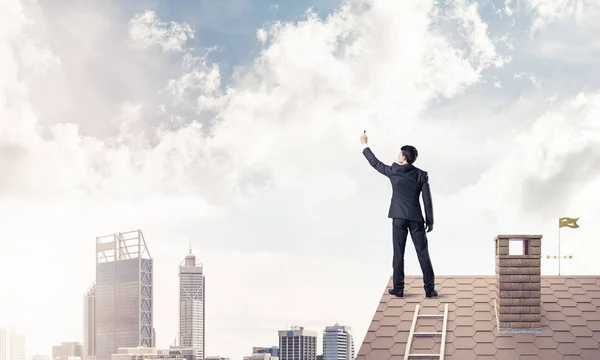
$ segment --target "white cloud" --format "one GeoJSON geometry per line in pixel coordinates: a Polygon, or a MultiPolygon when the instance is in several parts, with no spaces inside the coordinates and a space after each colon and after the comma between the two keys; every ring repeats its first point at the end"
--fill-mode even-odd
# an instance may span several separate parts
{"type": "Polygon", "coordinates": [[[540,89],[541,86],[536,79],[536,78],[533,74],[524,72],[520,72],[522,73],[517,73],[514,75],[514,79],[525,79],[530,81],[536,88],[540,89]]]}
{"type": "Polygon", "coordinates": [[[511,7],[512,0],[505,0],[505,5],[504,10],[505,14],[509,16],[513,15],[514,12],[512,8],[511,7]]]}
{"type": "Polygon", "coordinates": [[[268,38],[268,34],[265,29],[261,28],[257,30],[257,38],[261,43],[265,44],[268,38]]]}
{"type": "Polygon", "coordinates": [[[197,91],[202,94],[211,95],[218,91],[220,86],[221,80],[219,68],[218,64],[207,65],[206,56],[199,57],[195,57],[189,54],[185,54],[182,67],[188,71],[177,79],[170,79],[166,89],[170,91],[176,99],[181,101],[185,92],[193,92],[197,91]]]}
{"type": "MultiPolygon", "coordinates": [[[[473,3],[462,1],[446,10],[428,2],[348,2],[324,20],[310,12],[298,23],[276,23],[264,29],[265,47],[251,64],[236,71],[228,88],[222,90],[221,68],[185,45],[194,34],[189,25],[164,21],[151,11],[138,14],[129,23],[130,38],[143,49],[157,44],[165,51],[181,52],[181,63],[173,65],[156,54],[131,50],[120,39],[129,24],[112,8],[63,7],[59,11],[13,0],[0,13],[3,22],[0,50],[0,211],[2,239],[0,243],[0,281],[7,296],[0,297],[0,318],[9,323],[31,325],[31,350],[46,352],[54,342],[81,339],[81,296],[94,277],[94,236],[141,228],[155,259],[155,317],[160,346],[167,346],[177,332],[176,271],[190,238],[207,274],[207,353],[240,358],[254,344],[276,344],[276,331],[293,323],[319,330],[335,321],[353,326],[359,347],[391,270],[391,228],[386,216],[390,190],[388,182],[370,167],[360,153],[359,134],[366,128],[375,154],[388,163],[395,159],[400,144],[413,143],[420,151],[419,166],[430,172],[437,225],[429,239],[436,274],[493,273],[491,240],[496,233],[524,232],[544,233],[544,251],[554,251],[555,216],[581,216],[580,232],[569,234],[574,243],[564,245],[581,261],[564,267],[570,273],[599,273],[593,259],[595,224],[600,209],[592,202],[599,175],[594,172],[599,104],[597,94],[562,94],[549,104],[543,94],[510,104],[480,94],[482,76],[503,66],[509,59],[496,45],[510,37],[492,32],[473,3]],[[81,25],[76,36],[58,19],[81,25]],[[198,119],[191,119],[182,109],[197,110],[198,119]],[[448,34],[447,27],[460,28],[459,34],[448,34]],[[473,261],[456,263],[456,257],[469,257],[473,261]],[[352,289],[360,289],[360,296],[346,295],[352,289]],[[280,300],[292,291],[300,295],[280,300]]],[[[413,249],[407,246],[407,274],[420,273],[413,249]]],[[[510,83],[512,75],[492,74],[493,84],[510,83]]],[[[553,272],[554,264],[544,264],[544,273],[553,272]]],[[[535,71],[540,84],[549,80],[535,71]]]]}
{"type": "Polygon", "coordinates": [[[168,23],[160,20],[153,11],[148,10],[144,12],[136,15],[129,23],[129,34],[132,41],[137,45],[145,49],[155,45],[160,45],[163,51],[183,51],[185,43],[191,38],[194,38],[194,32],[189,24],[173,22],[168,23]]]}
{"type": "Polygon", "coordinates": [[[497,54],[494,42],[490,38],[488,34],[488,26],[481,18],[479,14],[479,5],[475,2],[470,3],[465,0],[459,0],[454,2],[454,15],[460,22],[468,40],[472,44],[469,48],[471,52],[470,57],[473,62],[481,69],[486,68],[492,65],[500,67],[506,63],[509,59],[497,54]]]}
{"type": "Polygon", "coordinates": [[[556,21],[567,20],[573,20],[579,22],[596,19],[600,9],[600,3],[596,0],[526,0],[524,3],[533,13],[532,31],[534,32],[551,24],[556,21]]]}

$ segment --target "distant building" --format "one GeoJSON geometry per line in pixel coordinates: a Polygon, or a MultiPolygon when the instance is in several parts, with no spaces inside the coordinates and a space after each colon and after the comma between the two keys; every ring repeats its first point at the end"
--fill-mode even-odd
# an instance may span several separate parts
{"type": "Polygon", "coordinates": [[[96,344],[95,339],[96,335],[95,328],[96,330],[95,311],[95,293],[96,287],[94,282],[88,289],[84,295],[84,329],[83,354],[82,356],[83,360],[94,360],[96,352],[96,344]]]}
{"type": "Polygon", "coordinates": [[[46,355],[38,354],[34,354],[36,355],[32,356],[31,360],[50,360],[50,357],[46,355]]]}
{"type": "MultiPolygon", "coordinates": [[[[96,238],[96,277],[94,293],[94,339],[96,360],[110,360],[113,354],[117,354],[119,348],[133,348],[142,347],[151,348],[155,342],[153,338],[153,262],[141,230],[99,237],[96,238]]],[[[90,350],[86,347],[88,354],[90,350]]]]}
{"type": "Polygon", "coordinates": [[[323,360],[324,358],[324,356],[322,355],[317,355],[317,360],[323,360]]]}
{"type": "Polygon", "coordinates": [[[230,358],[218,356],[209,356],[205,357],[205,360],[230,360],[230,358]]]}
{"type": "Polygon", "coordinates": [[[18,332],[13,328],[4,328],[0,330],[0,360],[26,360],[26,346],[25,335],[18,332]]]}
{"type": "Polygon", "coordinates": [[[312,331],[306,330],[302,327],[295,326],[288,330],[282,330],[278,332],[279,336],[279,356],[280,360],[316,360],[317,340],[318,335],[316,331],[312,331]]]}
{"type": "Polygon", "coordinates": [[[323,333],[323,360],[354,360],[354,346],[351,328],[347,326],[342,326],[336,323],[334,326],[327,326],[323,333]]]}
{"type": "Polygon", "coordinates": [[[243,357],[244,360],[278,360],[280,359],[276,356],[273,356],[269,353],[253,353],[252,355],[243,357]]]}
{"type": "Polygon", "coordinates": [[[188,348],[177,346],[171,346],[168,350],[164,350],[164,351],[168,351],[169,355],[181,355],[190,360],[202,360],[197,358],[196,357],[196,351],[197,349],[192,348],[188,348]]]}
{"type": "Polygon", "coordinates": [[[189,253],[179,267],[180,315],[179,346],[183,348],[193,348],[195,359],[200,360],[204,359],[205,353],[205,277],[203,273],[203,266],[195,257],[190,248],[189,253]]]}
{"type": "Polygon", "coordinates": [[[9,360],[10,354],[10,350],[9,341],[10,337],[9,333],[9,329],[1,328],[0,329],[0,360],[9,360]]]}
{"type": "Polygon", "coordinates": [[[25,334],[15,333],[13,336],[11,346],[11,360],[26,360],[26,343],[25,334]]]}
{"type": "Polygon", "coordinates": [[[271,354],[271,356],[279,356],[279,349],[277,346],[274,346],[270,347],[253,347],[253,351],[252,352],[253,354],[257,354],[266,353],[271,354]]]}
{"type": "Polygon", "coordinates": [[[78,359],[82,359],[83,355],[83,345],[79,342],[62,342],[61,344],[52,347],[52,360],[76,360],[74,358],[78,359]]]}
{"type": "Polygon", "coordinates": [[[188,355],[184,355],[181,350],[151,348],[147,347],[138,347],[136,348],[119,348],[117,353],[112,355],[110,360],[193,360],[193,355],[191,350],[188,355]]]}

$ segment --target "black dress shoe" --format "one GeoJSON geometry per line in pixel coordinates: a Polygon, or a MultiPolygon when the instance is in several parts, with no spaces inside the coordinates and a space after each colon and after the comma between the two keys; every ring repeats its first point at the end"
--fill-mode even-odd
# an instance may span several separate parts
{"type": "Polygon", "coordinates": [[[403,290],[395,289],[390,289],[389,288],[388,293],[397,297],[403,297],[403,290]]]}
{"type": "Polygon", "coordinates": [[[428,290],[427,292],[426,290],[425,297],[428,298],[433,298],[438,297],[438,292],[434,290],[428,290]]]}

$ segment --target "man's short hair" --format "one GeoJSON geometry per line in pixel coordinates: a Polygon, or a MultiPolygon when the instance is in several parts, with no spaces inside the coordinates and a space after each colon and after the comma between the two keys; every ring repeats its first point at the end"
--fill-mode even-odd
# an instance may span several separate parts
{"type": "Polygon", "coordinates": [[[418,152],[416,148],[410,145],[406,145],[401,147],[402,154],[405,158],[407,162],[407,163],[412,164],[415,162],[418,156],[418,152]]]}

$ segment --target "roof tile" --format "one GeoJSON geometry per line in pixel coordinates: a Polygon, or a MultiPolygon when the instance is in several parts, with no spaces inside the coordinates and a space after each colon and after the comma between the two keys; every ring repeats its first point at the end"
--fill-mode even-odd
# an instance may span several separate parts
{"type": "Polygon", "coordinates": [[[377,337],[370,345],[372,349],[376,350],[377,349],[389,350],[394,344],[393,338],[389,337],[377,337]]]}
{"type": "Polygon", "coordinates": [[[497,351],[497,349],[493,344],[489,343],[477,343],[473,349],[478,356],[485,355],[495,355],[497,351]]]}
{"type": "Polygon", "coordinates": [[[556,350],[540,349],[539,353],[538,354],[539,359],[548,360],[562,360],[564,356],[557,351],[556,350]]]}
{"type": "Polygon", "coordinates": [[[600,348],[600,344],[591,337],[578,337],[574,343],[582,349],[598,349],[600,348]]]}
{"type": "Polygon", "coordinates": [[[597,360],[599,355],[599,351],[598,349],[594,350],[588,350],[582,350],[581,354],[580,355],[580,359],[585,360],[597,360]]]}
{"type": "Polygon", "coordinates": [[[558,347],[558,343],[551,337],[537,337],[534,343],[539,349],[555,349],[558,347]]]}
{"type": "Polygon", "coordinates": [[[539,348],[533,343],[525,342],[521,342],[517,344],[516,351],[521,355],[537,355],[539,351],[539,348]]]}
{"type": "Polygon", "coordinates": [[[558,345],[558,350],[561,354],[566,355],[579,355],[581,354],[581,350],[578,346],[573,343],[562,343],[558,345]]]}

